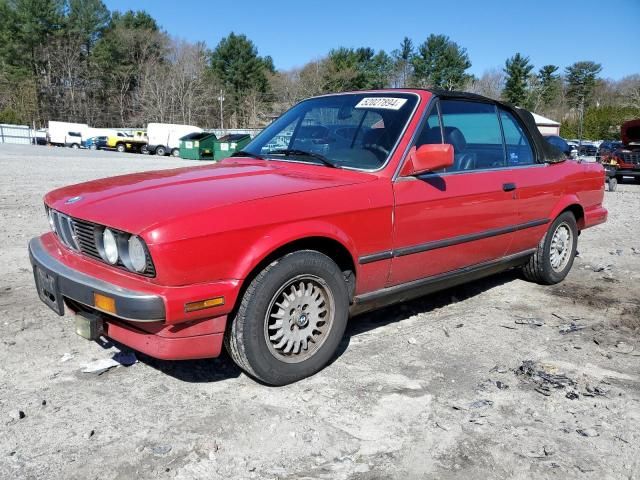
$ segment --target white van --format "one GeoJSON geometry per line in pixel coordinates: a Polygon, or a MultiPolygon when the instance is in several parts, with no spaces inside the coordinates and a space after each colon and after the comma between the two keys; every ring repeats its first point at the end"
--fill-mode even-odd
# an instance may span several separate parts
{"type": "Polygon", "coordinates": [[[201,128],[195,126],[175,124],[153,123],[149,123],[147,127],[148,147],[149,152],[162,156],[169,154],[175,156],[179,156],[179,141],[182,137],[192,133],[202,132],[201,128]]]}
{"type": "Polygon", "coordinates": [[[90,127],[86,124],[66,122],[49,121],[47,134],[49,143],[58,146],[68,146],[74,148],[79,148],[90,127]]]}

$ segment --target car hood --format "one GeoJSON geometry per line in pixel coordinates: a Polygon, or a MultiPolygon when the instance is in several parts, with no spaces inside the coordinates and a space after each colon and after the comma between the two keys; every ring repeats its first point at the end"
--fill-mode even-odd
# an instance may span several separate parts
{"type": "Polygon", "coordinates": [[[240,158],[226,159],[215,165],[146,172],[107,178],[74,185],[55,190],[45,196],[45,204],[70,216],[137,234],[178,217],[182,217],[218,207],[304,191],[330,188],[374,180],[376,176],[367,173],[336,169],[315,165],[276,161],[263,161],[240,158]]]}

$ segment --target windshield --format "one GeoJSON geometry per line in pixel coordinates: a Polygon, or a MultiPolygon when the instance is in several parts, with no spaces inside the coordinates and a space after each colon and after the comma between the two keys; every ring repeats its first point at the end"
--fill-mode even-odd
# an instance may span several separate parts
{"type": "Polygon", "coordinates": [[[239,153],[271,160],[299,161],[334,167],[345,167],[368,170],[375,170],[384,166],[406,125],[417,102],[417,95],[389,92],[344,94],[316,98],[304,101],[289,110],[263,131],[239,153]]]}

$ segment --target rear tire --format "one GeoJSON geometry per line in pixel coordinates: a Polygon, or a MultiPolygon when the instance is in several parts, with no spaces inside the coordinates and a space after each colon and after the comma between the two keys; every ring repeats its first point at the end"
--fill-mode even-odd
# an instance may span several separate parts
{"type": "Polygon", "coordinates": [[[243,295],[240,305],[225,334],[225,346],[235,363],[249,375],[269,385],[285,385],[315,374],[327,364],[334,355],[342,339],[348,318],[349,298],[347,286],[343,274],[337,265],[327,256],[316,251],[304,250],[288,254],[265,267],[251,282],[243,295]]]}
{"type": "Polygon", "coordinates": [[[179,157],[180,156],[180,152],[179,148],[174,148],[171,152],[171,156],[175,157],[179,157]]]}
{"type": "Polygon", "coordinates": [[[116,150],[120,153],[124,153],[126,150],[126,148],[124,144],[120,143],[116,145],[116,150]]]}
{"type": "Polygon", "coordinates": [[[564,212],[556,218],[540,242],[535,253],[530,258],[528,262],[523,268],[523,274],[527,280],[544,285],[551,285],[561,282],[568,274],[572,266],[577,250],[578,229],[575,217],[571,212],[564,212]]]}
{"type": "Polygon", "coordinates": [[[159,156],[165,156],[167,152],[165,147],[163,146],[157,146],[155,150],[155,154],[159,156]]]}
{"type": "Polygon", "coordinates": [[[615,192],[616,191],[618,182],[616,178],[614,177],[615,178],[610,178],[608,181],[608,191],[613,192],[615,192]]]}

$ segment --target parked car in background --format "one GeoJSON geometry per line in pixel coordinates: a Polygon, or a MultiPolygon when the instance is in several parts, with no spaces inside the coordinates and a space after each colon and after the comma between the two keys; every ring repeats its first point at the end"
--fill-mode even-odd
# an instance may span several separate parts
{"type": "Polygon", "coordinates": [[[47,140],[47,133],[46,129],[40,129],[33,132],[33,136],[30,142],[34,145],[47,145],[48,141],[47,140]]]}
{"type": "Polygon", "coordinates": [[[610,140],[608,141],[604,141],[599,145],[597,154],[596,156],[598,160],[603,156],[606,156],[612,153],[623,145],[621,141],[614,141],[610,140]]]}
{"type": "Polygon", "coordinates": [[[82,136],[81,132],[68,132],[65,138],[65,146],[71,148],[78,149],[81,147],[82,143],[82,136]]]}
{"type": "Polygon", "coordinates": [[[597,155],[598,149],[595,145],[591,143],[587,143],[583,142],[578,148],[578,154],[581,156],[589,156],[589,157],[597,155]]]}
{"type": "Polygon", "coordinates": [[[567,157],[576,158],[577,156],[577,149],[568,143],[566,140],[559,136],[555,135],[550,135],[544,137],[548,143],[552,145],[562,151],[567,157]]]}
{"type": "Polygon", "coordinates": [[[202,132],[201,128],[195,126],[175,124],[153,123],[149,123],[147,127],[148,141],[148,151],[150,153],[162,156],[169,154],[178,157],[180,154],[180,139],[192,133],[202,132]]]}
{"type": "Polygon", "coordinates": [[[92,150],[99,150],[103,149],[107,147],[107,136],[98,136],[89,138],[82,143],[83,148],[86,148],[92,150]]]}
{"type": "Polygon", "coordinates": [[[316,373],[335,356],[349,316],[512,268],[521,268],[526,279],[545,285],[561,282],[572,268],[580,232],[607,220],[607,212],[603,205],[604,173],[601,164],[572,161],[544,140],[529,112],[477,95],[456,92],[392,89],[327,95],[300,102],[276,120],[233,157],[212,165],[132,174],[65,187],[48,193],[44,199],[51,230],[28,244],[37,290],[42,301],[61,316],[67,308],[75,313],[75,332],[88,339],[109,338],[156,358],[170,359],[218,357],[224,344],[233,360],[248,374],[268,384],[283,385],[316,373]]]}

